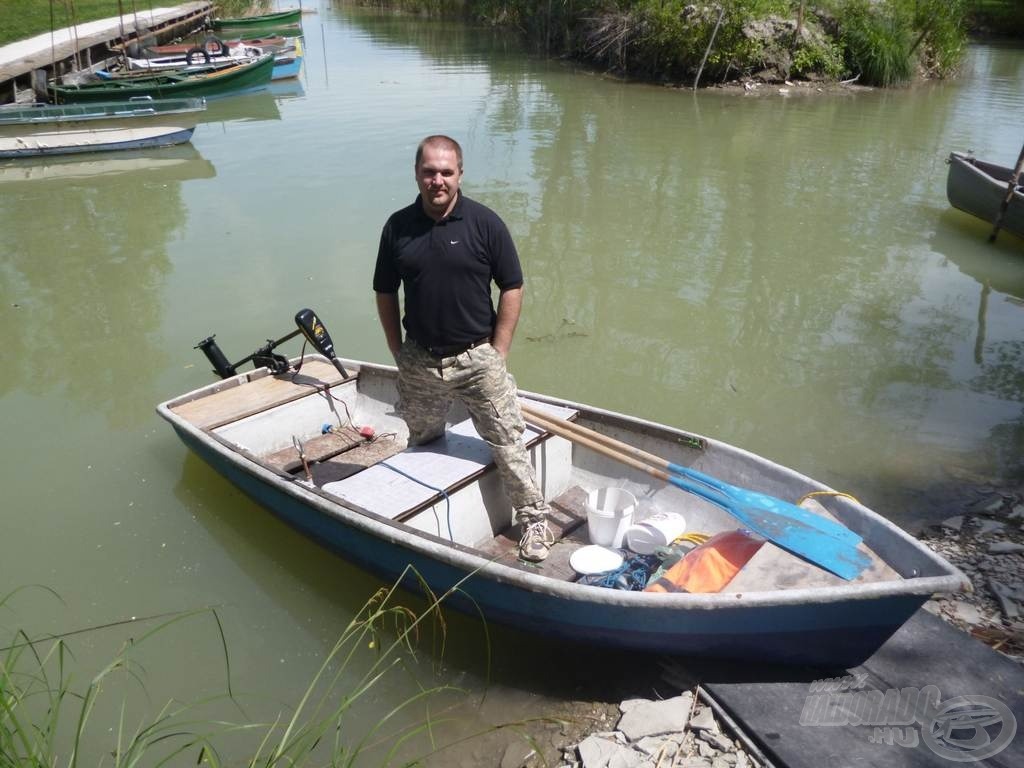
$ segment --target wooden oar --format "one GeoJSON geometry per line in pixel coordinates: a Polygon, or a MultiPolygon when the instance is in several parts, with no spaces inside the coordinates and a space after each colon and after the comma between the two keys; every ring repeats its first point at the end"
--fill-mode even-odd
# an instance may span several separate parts
{"type": "MultiPolygon", "coordinates": [[[[861,542],[862,538],[842,525],[796,505],[766,494],[732,485],[691,468],[676,464],[598,432],[569,421],[554,420],[555,424],[616,451],[675,475],[679,475],[702,485],[690,491],[718,504],[721,494],[741,505],[780,514],[794,518],[805,524],[854,547],[861,542]]],[[[551,422],[554,418],[526,404],[522,406],[523,414],[533,415],[551,422]]]]}
{"type": "Polygon", "coordinates": [[[1002,226],[1002,223],[1019,181],[1021,173],[1024,168],[1024,147],[1022,147],[1015,167],[1008,182],[1007,189],[994,222],[994,226],[989,238],[990,243],[995,241],[1002,226]]]}
{"type": "Polygon", "coordinates": [[[554,418],[529,406],[523,406],[523,412],[528,421],[550,432],[707,500],[728,512],[757,534],[783,548],[847,580],[855,578],[871,563],[867,555],[857,549],[860,537],[839,525],[856,543],[847,538],[832,535],[798,517],[779,511],[749,505],[730,498],[712,487],[695,483],[658,468],[631,454],[635,452],[641,455],[651,456],[666,465],[670,463],[608,437],[563,420],[554,418]],[[606,441],[615,443],[616,447],[606,444],[606,441]]]}

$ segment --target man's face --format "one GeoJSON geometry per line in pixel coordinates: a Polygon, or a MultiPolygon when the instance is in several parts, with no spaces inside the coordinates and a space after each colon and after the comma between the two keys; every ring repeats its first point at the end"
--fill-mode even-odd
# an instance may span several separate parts
{"type": "Polygon", "coordinates": [[[456,200],[462,174],[459,168],[457,154],[450,148],[427,145],[423,150],[421,161],[416,169],[416,179],[426,213],[433,218],[440,219],[449,213],[456,200]]]}

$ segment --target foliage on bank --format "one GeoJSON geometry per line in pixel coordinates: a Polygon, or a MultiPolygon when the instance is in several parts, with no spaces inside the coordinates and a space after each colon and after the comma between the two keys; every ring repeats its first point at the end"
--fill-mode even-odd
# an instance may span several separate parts
{"type": "MultiPolygon", "coordinates": [[[[0,45],[28,38],[57,29],[69,28],[79,24],[107,18],[115,18],[122,13],[127,16],[141,15],[155,8],[173,6],[174,2],[160,2],[156,0],[48,0],[0,0],[0,45]]],[[[214,0],[214,15],[228,16],[244,14],[254,8],[270,7],[271,0],[214,0]]]]}
{"type": "Polygon", "coordinates": [[[535,45],[548,53],[569,55],[622,75],[689,84],[699,75],[703,85],[745,77],[779,80],[794,78],[837,80],[854,77],[862,84],[892,86],[920,77],[946,77],[955,73],[965,51],[967,0],[725,0],[693,3],[682,0],[392,0],[400,8],[435,15],[463,14],[478,22],[516,27],[535,45]]]}

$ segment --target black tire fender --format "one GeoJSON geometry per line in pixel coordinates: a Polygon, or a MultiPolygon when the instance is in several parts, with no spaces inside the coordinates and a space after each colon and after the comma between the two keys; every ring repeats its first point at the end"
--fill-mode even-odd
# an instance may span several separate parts
{"type": "Polygon", "coordinates": [[[203,44],[203,49],[212,56],[229,56],[229,49],[226,43],[213,35],[207,37],[203,44]]]}
{"type": "Polygon", "coordinates": [[[194,47],[187,52],[185,57],[186,63],[190,66],[196,64],[195,58],[198,56],[202,57],[204,64],[210,64],[210,54],[204,47],[194,47]]]}

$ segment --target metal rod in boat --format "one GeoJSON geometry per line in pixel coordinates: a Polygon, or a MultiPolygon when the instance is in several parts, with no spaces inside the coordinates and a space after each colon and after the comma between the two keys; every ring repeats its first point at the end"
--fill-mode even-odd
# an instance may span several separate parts
{"type": "Polygon", "coordinates": [[[276,340],[269,340],[267,344],[234,364],[229,363],[226,357],[215,340],[215,336],[211,335],[197,344],[195,348],[200,349],[214,367],[214,372],[222,378],[229,378],[237,374],[237,368],[246,363],[252,361],[258,356],[266,356],[275,348],[281,344],[299,335],[303,330],[298,329],[276,340]]]}

